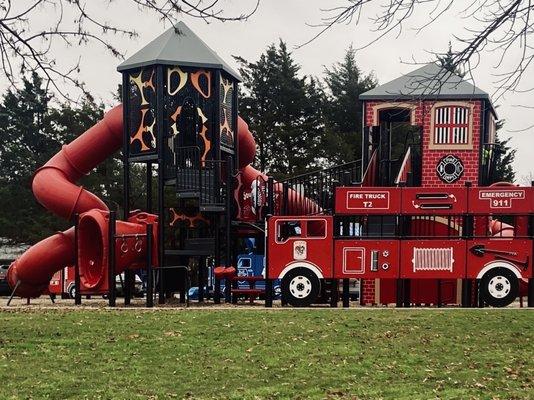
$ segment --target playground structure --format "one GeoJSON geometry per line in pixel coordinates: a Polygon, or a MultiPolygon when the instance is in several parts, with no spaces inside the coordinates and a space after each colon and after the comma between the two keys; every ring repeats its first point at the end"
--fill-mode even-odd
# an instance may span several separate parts
{"type": "Polygon", "coordinates": [[[38,201],[51,212],[74,223],[74,227],[35,244],[9,268],[8,280],[16,295],[32,298],[46,292],[52,275],[66,266],[74,265],[75,303],[80,304],[82,295],[107,294],[111,305],[115,305],[115,275],[125,273],[125,303],[130,299],[134,270],[147,270],[147,305],[151,306],[157,289],[160,304],[173,292],[185,293],[191,280],[190,263],[195,259],[199,302],[211,296],[215,302],[264,297],[266,306],[272,306],[274,281],[281,280],[282,302],[304,307],[325,298],[334,306],[338,304],[341,279],[344,306],[348,306],[349,279],[360,279],[360,304],[448,304],[505,306],[528,291],[530,306],[534,306],[534,282],[532,272],[534,188],[492,182],[496,114],[487,94],[453,74],[444,72],[433,63],[362,95],[364,121],[362,160],[278,181],[253,168],[255,141],[245,121],[238,117],[237,86],[241,78],[184,24],[178,23],[120,65],[124,102],[107,113],[103,120],[66,146],[34,174],[32,187],[38,201]],[[78,179],[121,148],[124,159],[122,221],[100,199],[75,184],[78,179]],[[244,239],[255,238],[255,255],[264,255],[265,273],[239,276],[236,266],[244,239]],[[145,172],[143,212],[133,208],[132,167],[139,164],[145,172]],[[403,135],[402,146],[394,145],[394,135],[403,135]],[[213,289],[207,283],[207,275],[215,277],[213,289]]]}

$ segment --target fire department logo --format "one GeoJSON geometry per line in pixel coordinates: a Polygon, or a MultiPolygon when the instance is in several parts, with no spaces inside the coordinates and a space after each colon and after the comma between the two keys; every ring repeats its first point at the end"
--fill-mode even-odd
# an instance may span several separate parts
{"type": "Polygon", "coordinates": [[[296,260],[305,260],[307,257],[307,243],[304,241],[299,240],[294,242],[293,251],[293,258],[296,260]]]}
{"type": "Polygon", "coordinates": [[[438,163],[436,169],[437,174],[440,179],[444,182],[449,184],[455,182],[462,177],[464,171],[464,167],[462,162],[459,158],[454,155],[449,154],[442,158],[438,163]]]}

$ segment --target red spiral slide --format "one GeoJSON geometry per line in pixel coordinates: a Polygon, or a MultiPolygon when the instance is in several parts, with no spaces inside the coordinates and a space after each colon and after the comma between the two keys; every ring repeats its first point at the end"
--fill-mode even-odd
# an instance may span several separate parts
{"type": "MultiPolygon", "coordinates": [[[[33,178],[32,189],[37,201],[56,215],[71,220],[76,213],[80,214],[93,209],[108,211],[108,208],[102,200],[74,183],[119,149],[122,144],[122,106],[120,105],[107,112],[103,119],[68,145],[66,145],[42,167],[37,170],[33,178]]],[[[12,289],[18,283],[16,294],[25,297],[39,296],[46,289],[53,274],[67,265],[72,265],[75,261],[74,229],[70,228],[45,239],[33,246],[11,265],[8,271],[8,281],[12,289]]]]}

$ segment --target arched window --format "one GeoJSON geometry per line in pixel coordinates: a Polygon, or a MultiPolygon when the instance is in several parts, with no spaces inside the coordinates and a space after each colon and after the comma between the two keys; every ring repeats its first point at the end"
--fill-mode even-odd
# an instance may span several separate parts
{"type": "Polygon", "coordinates": [[[471,148],[472,126],[471,122],[472,116],[472,111],[470,105],[448,104],[437,105],[432,108],[431,145],[432,148],[447,149],[467,149],[471,148]]]}

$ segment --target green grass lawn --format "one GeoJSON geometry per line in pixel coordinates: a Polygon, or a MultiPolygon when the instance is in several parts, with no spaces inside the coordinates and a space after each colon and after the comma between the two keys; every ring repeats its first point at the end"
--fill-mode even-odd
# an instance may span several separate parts
{"type": "Polygon", "coordinates": [[[277,398],[358,398],[415,399],[446,398],[521,399],[534,398],[534,312],[518,310],[296,310],[161,310],[157,311],[63,310],[40,310],[29,311],[0,312],[0,399],[39,398],[64,399],[105,399],[230,398],[234,399],[277,398]]]}

